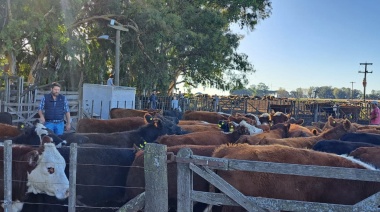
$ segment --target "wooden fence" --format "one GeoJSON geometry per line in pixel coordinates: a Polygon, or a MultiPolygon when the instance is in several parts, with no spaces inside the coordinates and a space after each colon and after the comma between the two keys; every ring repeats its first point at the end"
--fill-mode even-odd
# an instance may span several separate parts
{"type": "MultiPolygon", "coordinates": [[[[198,111],[207,111],[222,112],[231,114],[240,113],[250,113],[258,115],[271,111],[289,113],[297,119],[304,119],[305,125],[311,125],[311,122],[326,121],[329,115],[339,118],[348,118],[350,121],[362,124],[368,124],[370,119],[368,119],[371,108],[370,104],[361,102],[355,102],[348,104],[329,101],[321,102],[314,100],[287,99],[259,100],[250,98],[236,97],[232,98],[227,96],[220,97],[218,101],[207,96],[198,96],[190,99],[186,98],[179,99],[179,105],[183,111],[189,110],[198,111]]],[[[15,125],[20,122],[30,124],[38,117],[37,112],[38,106],[43,95],[49,91],[32,89],[22,94],[18,94],[19,98],[18,100],[8,95],[7,99],[0,102],[1,112],[10,112],[13,116],[13,122],[15,125]]],[[[90,118],[109,119],[109,116],[104,117],[102,112],[96,111],[93,108],[100,108],[100,111],[108,111],[112,109],[104,106],[112,104],[108,102],[86,100],[85,104],[81,104],[83,100],[79,99],[79,92],[67,91],[60,92],[66,96],[68,100],[74,129],[78,120],[85,117],[90,118]]],[[[149,108],[148,97],[138,96],[134,102],[119,101],[111,105],[116,105],[121,108],[125,108],[133,103],[136,109],[145,109],[149,108]]],[[[171,100],[173,98],[166,96],[158,96],[158,109],[166,110],[170,110],[171,100]]]]}
{"type": "MultiPolygon", "coordinates": [[[[380,192],[369,197],[354,205],[345,205],[298,201],[246,196],[218,176],[213,170],[238,170],[256,172],[263,172],[281,174],[353,180],[380,182],[380,175],[378,171],[367,170],[348,168],[328,167],[278,163],[225,159],[208,157],[193,155],[189,148],[182,148],[174,158],[177,165],[178,200],[177,207],[177,211],[182,212],[191,212],[193,209],[193,202],[200,202],[212,205],[221,205],[240,206],[244,208],[248,211],[265,211],[262,209],[293,211],[378,211],[378,206],[380,203],[380,192]],[[202,177],[217,188],[223,193],[204,192],[192,190],[192,174],[195,173],[202,177]]],[[[167,153],[167,146],[158,144],[147,144],[144,154],[145,168],[145,192],[139,195],[117,210],[123,212],[137,211],[143,209],[146,211],[168,211],[167,153]]],[[[12,158],[12,150],[10,141],[6,141],[4,145],[4,205],[6,210],[11,211],[12,201],[12,168],[11,164],[12,158]]],[[[70,188],[70,194],[68,207],[68,211],[73,212],[76,210],[76,187],[77,147],[75,143],[70,146],[70,173],[69,178],[70,188]]]]}
{"type": "Polygon", "coordinates": [[[238,170],[256,172],[261,172],[281,174],[341,179],[380,182],[380,175],[378,171],[366,170],[362,170],[350,168],[324,167],[320,166],[302,165],[278,163],[225,159],[199,156],[193,155],[189,148],[184,148],[179,151],[176,157],[178,172],[178,201],[177,206],[179,212],[191,212],[193,207],[193,201],[200,202],[212,205],[221,205],[240,206],[249,211],[265,211],[262,209],[293,211],[340,211],[344,212],[349,211],[378,211],[378,206],[380,203],[380,192],[369,197],[354,205],[345,205],[286,200],[257,197],[246,196],[233,187],[216,174],[212,169],[227,170],[233,171],[238,170]],[[197,174],[219,189],[222,193],[203,192],[192,190],[192,175],[194,171],[197,174]]]}

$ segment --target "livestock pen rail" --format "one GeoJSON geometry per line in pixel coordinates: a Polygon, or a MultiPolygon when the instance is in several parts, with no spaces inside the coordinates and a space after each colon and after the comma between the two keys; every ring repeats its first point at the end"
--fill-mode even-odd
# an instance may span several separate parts
{"type": "MultiPolygon", "coordinates": [[[[242,170],[252,172],[258,172],[305,176],[375,182],[380,182],[380,175],[378,171],[363,170],[359,169],[315,166],[239,160],[216,158],[193,155],[191,150],[187,148],[181,149],[176,156],[167,151],[167,146],[158,144],[147,144],[144,154],[145,191],[121,207],[107,207],[84,205],[78,199],[82,201],[89,197],[81,195],[77,198],[78,189],[82,180],[94,179],[94,177],[83,179],[77,176],[82,171],[81,167],[94,167],[94,164],[87,163],[83,164],[78,163],[81,154],[76,153],[79,147],[75,144],[71,144],[69,159],[69,184],[70,194],[67,205],[60,205],[68,208],[69,212],[85,209],[96,210],[104,210],[109,209],[128,212],[141,210],[148,211],[168,211],[168,183],[176,183],[168,181],[167,163],[172,162],[177,163],[177,212],[191,212],[193,208],[193,202],[201,202],[212,205],[220,205],[241,206],[248,211],[263,211],[263,208],[271,210],[304,211],[377,211],[380,203],[380,193],[375,194],[354,205],[345,205],[298,201],[246,196],[218,176],[213,170],[242,170]],[[192,190],[192,178],[194,172],[219,189],[222,193],[204,192],[192,190]]],[[[12,201],[12,153],[11,142],[6,141],[4,145],[4,206],[6,210],[11,211],[12,201]]],[[[106,195],[108,192],[98,193],[94,191],[96,185],[88,185],[90,193],[86,194],[90,196],[106,195]]],[[[33,204],[52,206],[52,203],[41,202],[37,203],[28,202],[33,204]]],[[[100,174],[96,178],[104,179],[104,175],[100,174]]],[[[103,187],[116,187],[107,185],[103,187]]],[[[105,165],[100,165],[103,170],[105,165]]],[[[90,174],[87,169],[86,174],[90,174]]]]}
{"type": "Polygon", "coordinates": [[[191,149],[185,148],[180,150],[176,157],[178,172],[178,212],[192,212],[193,202],[201,202],[212,205],[221,205],[240,206],[249,211],[265,211],[262,209],[293,211],[340,211],[344,212],[349,211],[379,211],[378,207],[380,203],[380,192],[377,193],[353,205],[345,205],[298,201],[246,196],[229,184],[215,173],[212,169],[221,170],[259,172],[280,174],[317,177],[365,181],[380,182],[380,175],[378,171],[354,169],[350,168],[327,167],[304,165],[238,160],[215,158],[193,155],[191,149]],[[204,192],[192,190],[192,176],[194,172],[217,188],[223,193],[204,192]]]}
{"type": "MultiPolygon", "coordinates": [[[[350,121],[368,125],[371,108],[370,103],[357,100],[335,100],[282,98],[266,99],[260,99],[247,97],[231,96],[220,96],[218,100],[205,95],[201,95],[188,98],[179,98],[179,105],[182,111],[190,110],[197,111],[207,111],[222,112],[231,114],[240,113],[250,113],[258,115],[271,111],[289,113],[297,119],[304,119],[305,125],[309,125],[313,122],[322,121],[327,121],[327,117],[331,115],[336,118],[348,118],[350,121]]],[[[75,128],[77,121],[82,118],[88,118],[109,119],[108,114],[103,112],[111,110],[110,105],[115,105],[119,108],[125,108],[146,109],[150,107],[147,96],[136,96],[135,101],[129,102],[125,101],[107,102],[88,99],[84,100],[79,98],[79,93],[74,91],[62,91],[61,93],[68,98],[73,124],[71,125],[75,128]]],[[[15,125],[20,122],[26,123],[30,123],[38,117],[37,110],[40,99],[47,91],[31,88],[22,93],[18,92],[16,98],[9,91],[0,102],[1,112],[10,112],[13,116],[13,122],[15,125]]],[[[170,110],[172,97],[168,96],[158,96],[158,109],[166,110],[170,110]]]]}

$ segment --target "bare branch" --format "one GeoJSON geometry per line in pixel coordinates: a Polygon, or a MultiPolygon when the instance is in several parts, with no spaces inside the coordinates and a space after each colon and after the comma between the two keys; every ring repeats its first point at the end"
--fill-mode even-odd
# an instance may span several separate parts
{"type": "Polygon", "coordinates": [[[52,5],[52,8],[44,15],[44,19],[45,18],[52,13],[56,12],[55,11],[55,9],[52,5]]]}

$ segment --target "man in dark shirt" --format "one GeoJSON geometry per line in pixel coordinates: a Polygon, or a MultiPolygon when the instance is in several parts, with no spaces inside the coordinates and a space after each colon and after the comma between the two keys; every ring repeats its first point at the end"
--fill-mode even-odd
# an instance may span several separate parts
{"type": "Polygon", "coordinates": [[[149,96],[149,100],[151,107],[151,109],[157,109],[157,101],[156,90],[153,90],[153,91],[150,97],[149,96]]]}

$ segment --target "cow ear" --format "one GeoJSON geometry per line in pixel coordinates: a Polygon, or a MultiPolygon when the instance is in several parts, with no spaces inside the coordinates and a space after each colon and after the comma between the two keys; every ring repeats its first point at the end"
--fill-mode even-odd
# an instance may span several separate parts
{"type": "Polygon", "coordinates": [[[344,119],[343,125],[345,130],[349,130],[351,127],[351,123],[347,118],[345,121],[344,119]]]}
{"type": "Polygon", "coordinates": [[[38,160],[39,158],[39,154],[37,150],[34,150],[30,152],[27,155],[27,160],[28,164],[32,169],[36,167],[37,165],[38,160]]]}
{"type": "Polygon", "coordinates": [[[304,123],[304,119],[298,119],[300,120],[296,121],[297,126],[298,125],[302,125],[304,123]]]}
{"type": "Polygon", "coordinates": [[[41,140],[41,143],[42,147],[45,143],[53,143],[53,139],[51,137],[47,136],[43,136],[41,140]]]}
{"type": "Polygon", "coordinates": [[[328,121],[331,126],[335,126],[336,122],[334,118],[331,116],[329,116],[328,119],[328,121]]]}
{"type": "Polygon", "coordinates": [[[150,113],[146,113],[144,116],[144,119],[146,123],[152,123],[153,121],[153,117],[150,113]]]}
{"type": "Polygon", "coordinates": [[[312,129],[312,135],[313,133],[316,137],[318,133],[318,131],[316,129],[312,129]]]}

